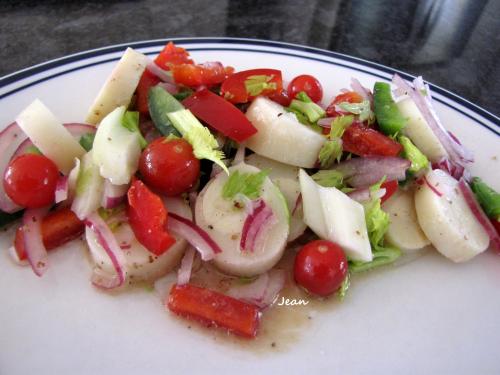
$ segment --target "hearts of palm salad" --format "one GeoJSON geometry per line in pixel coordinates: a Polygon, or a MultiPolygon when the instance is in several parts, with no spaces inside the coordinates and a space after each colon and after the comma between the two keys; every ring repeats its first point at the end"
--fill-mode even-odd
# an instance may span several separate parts
{"type": "Polygon", "coordinates": [[[262,316],[276,301],[286,284],[295,283],[313,298],[344,298],[351,278],[358,273],[394,263],[400,257],[418,253],[430,246],[454,262],[464,262],[489,249],[500,252],[500,195],[468,171],[473,157],[457,138],[443,127],[433,108],[431,88],[420,77],[409,83],[396,74],[391,83],[377,81],[371,91],[353,78],[350,85],[333,98],[324,98],[322,84],[309,73],[294,77],[270,67],[239,71],[220,62],[195,63],[186,50],[169,42],[153,61],[129,47],[102,87],[83,122],[64,124],[37,98],[0,135],[2,183],[0,187],[1,225],[22,217],[9,253],[19,265],[29,265],[38,277],[49,271],[49,251],[83,236],[88,247],[92,266],[91,284],[103,290],[122,290],[137,282],[154,280],[175,271],[178,279],[164,298],[166,307],[175,314],[246,337],[256,337],[262,316]],[[209,267],[224,281],[224,288],[201,286],[191,280],[200,263],[209,267]],[[276,267],[286,251],[295,258],[290,268],[276,267]]]}

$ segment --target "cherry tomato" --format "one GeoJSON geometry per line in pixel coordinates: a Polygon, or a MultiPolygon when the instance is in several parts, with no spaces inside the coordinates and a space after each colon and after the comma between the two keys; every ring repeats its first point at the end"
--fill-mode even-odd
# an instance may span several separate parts
{"type": "Polygon", "coordinates": [[[269,99],[285,107],[287,107],[290,105],[291,99],[288,94],[287,90],[282,89],[278,92],[272,93],[269,97],[269,99]]]}
{"type": "Polygon", "coordinates": [[[299,92],[304,91],[309,97],[313,102],[317,103],[321,101],[323,96],[323,90],[321,85],[319,81],[314,77],[310,75],[299,75],[292,80],[289,84],[287,89],[288,95],[292,100],[299,92]]]}
{"type": "Polygon", "coordinates": [[[11,161],[5,172],[3,184],[7,195],[18,205],[29,208],[36,208],[46,206],[54,202],[56,185],[59,177],[59,172],[57,167],[53,161],[42,155],[34,154],[24,154],[11,161]]]}
{"type": "Polygon", "coordinates": [[[150,143],[143,152],[140,157],[139,168],[144,180],[147,184],[165,195],[173,196],[181,194],[191,188],[196,182],[200,173],[200,162],[194,155],[191,145],[183,139],[176,139],[168,141],[164,138],[159,138],[150,143]]]}
{"type": "Polygon", "coordinates": [[[190,59],[189,53],[185,49],[181,47],[175,46],[173,42],[169,42],[155,59],[155,63],[160,67],[165,70],[169,70],[171,65],[186,64],[192,64],[194,63],[192,59],[190,59]]]}
{"type": "Polygon", "coordinates": [[[138,241],[153,254],[160,255],[169,249],[176,241],[166,230],[168,217],[168,212],[160,197],[149,190],[141,180],[134,180],[129,189],[127,195],[128,200],[127,213],[130,225],[138,241]]]}
{"type": "Polygon", "coordinates": [[[347,275],[348,267],[347,260],[343,251],[340,246],[332,242],[324,240],[315,240],[302,247],[296,256],[294,266],[294,277],[296,282],[311,293],[320,296],[327,296],[338,290],[347,275]]]}
{"type": "Polygon", "coordinates": [[[264,69],[254,69],[242,71],[233,74],[222,83],[221,88],[221,96],[232,103],[245,103],[251,100],[258,95],[269,96],[282,90],[282,75],[280,70],[262,68],[264,69]],[[256,85],[257,89],[256,92],[252,93],[248,91],[248,87],[252,82],[252,80],[257,81],[256,85]],[[265,82],[262,82],[261,90],[259,90],[259,79],[265,79],[265,82]]]}
{"type": "Polygon", "coordinates": [[[372,156],[396,156],[400,154],[403,148],[401,144],[385,135],[358,122],[355,122],[347,128],[342,137],[344,150],[363,157],[372,156]]]}
{"type": "Polygon", "coordinates": [[[337,95],[326,109],[326,113],[327,117],[334,117],[343,114],[336,111],[335,106],[340,103],[346,102],[351,103],[360,103],[363,101],[363,97],[357,93],[353,91],[349,92],[348,92],[337,95]]]}
{"type": "Polygon", "coordinates": [[[142,114],[149,114],[148,99],[148,92],[150,88],[157,85],[161,80],[152,73],[147,70],[145,70],[140,79],[136,91],[136,107],[138,111],[142,114]]]}
{"type": "Polygon", "coordinates": [[[381,199],[381,203],[383,203],[389,199],[398,189],[398,181],[396,180],[390,180],[392,181],[387,181],[382,184],[381,187],[382,188],[386,189],[386,191],[384,195],[381,199]]]}

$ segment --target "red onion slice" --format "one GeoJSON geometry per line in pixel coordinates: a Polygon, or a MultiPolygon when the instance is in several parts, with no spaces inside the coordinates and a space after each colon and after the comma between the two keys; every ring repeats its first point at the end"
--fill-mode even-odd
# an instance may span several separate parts
{"type": "Polygon", "coordinates": [[[324,128],[330,129],[331,127],[332,122],[335,120],[335,117],[328,117],[320,119],[319,119],[317,123],[320,126],[324,128]]]}
{"type": "MultiPolygon", "coordinates": [[[[19,126],[14,122],[0,132],[0,173],[3,180],[6,169],[16,150],[27,138],[26,136],[19,126]]],[[[20,210],[21,208],[10,199],[5,192],[3,183],[0,183],[0,210],[8,213],[12,213],[20,210]]]]}
{"type": "Polygon", "coordinates": [[[296,199],[293,209],[291,213],[292,216],[294,216],[297,210],[302,204],[303,198],[302,200],[302,195],[303,194],[299,193],[296,199]]]}
{"type": "Polygon", "coordinates": [[[222,252],[221,248],[218,245],[206,232],[192,221],[171,212],[168,213],[168,231],[175,233],[186,240],[189,243],[200,253],[202,260],[207,261],[213,259],[216,253],[222,252]]]}
{"type": "Polygon", "coordinates": [[[114,208],[120,205],[124,200],[128,190],[129,186],[128,184],[120,185],[113,185],[109,179],[105,179],[104,186],[104,191],[101,204],[103,208],[109,209],[114,208]]]}
{"type": "Polygon", "coordinates": [[[357,158],[353,158],[334,165],[333,170],[337,170],[342,173],[346,182],[353,187],[368,187],[378,182],[385,176],[388,181],[393,180],[404,180],[406,177],[406,170],[410,167],[411,163],[409,160],[397,157],[361,157],[357,158]]]}
{"type": "Polygon", "coordinates": [[[363,188],[357,189],[346,194],[352,199],[355,200],[360,203],[368,201],[372,199],[382,198],[386,193],[386,189],[384,188],[379,189],[374,192],[373,193],[369,187],[367,187],[363,188]]]}
{"type": "Polygon", "coordinates": [[[414,88],[400,77],[399,75],[395,74],[393,78],[393,82],[397,87],[405,92],[413,101],[421,113],[424,119],[435,135],[441,143],[449,155],[452,162],[461,165],[474,161],[471,153],[462,146],[454,141],[450,136],[441,123],[432,105],[430,88],[422,83],[418,79],[414,82],[418,88],[414,88]],[[421,92],[422,88],[426,90],[427,95],[425,95],[421,92]]]}
{"type": "Polygon", "coordinates": [[[166,91],[171,94],[175,94],[179,91],[176,85],[172,83],[166,82],[162,82],[157,85],[158,86],[162,88],[166,91]]]}
{"type": "Polygon", "coordinates": [[[48,267],[48,258],[47,251],[43,243],[42,237],[41,226],[42,220],[49,210],[48,206],[43,208],[26,209],[23,215],[23,224],[24,244],[27,258],[34,272],[38,276],[42,276],[48,267]]]}
{"type": "Polygon", "coordinates": [[[124,268],[125,263],[125,257],[115,237],[107,225],[97,212],[94,212],[85,219],[85,223],[95,234],[98,242],[107,253],[116,271],[116,275],[109,275],[96,267],[94,270],[91,281],[96,286],[105,289],[111,289],[119,287],[124,284],[126,277],[126,272],[124,268]]]}
{"type": "Polygon", "coordinates": [[[181,264],[178,270],[177,285],[183,285],[189,283],[190,278],[195,254],[195,247],[189,246],[186,251],[182,259],[181,264]]]}
{"type": "Polygon", "coordinates": [[[262,301],[259,307],[266,307],[270,305],[274,302],[285,285],[286,279],[286,274],[284,270],[280,269],[274,269],[269,272],[269,282],[265,293],[262,301]]]}
{"type": "Polygon", "coordinates": [[[432,191],[439,197],[443,196],[443,195],[435,186],[430,183],[426,177],[427,176],[423,176],[422,178],[425,183],[431,190],[432,191]]]}
{"type": "Polygon", "coordinates": [[[149,61],[146,67],[147,70],[154,75],[160,79],[161,81],[166,82],[171,84],[175,84],[175,82],[172,75],[167,71],[160,68],[157,64],[152,61],[149,61]]]}
{"type": "Polygon", "coordinates": [[[373,95],[370,91],[370,90],[361,85],[361,83],[355,78],[351,78],[351,86],[352,90],[362,96],[364,100],[368,100],[370,103],[373,108],[373,95]]]}
{"type": "Polygon", "coordinates": [[[275,269],[260,275],[256,280],[249,284],[232,286],[226,294],[230,296],[253,304],[261,308],[264,308],[272,304],[276,299],[279,293],[285,285],[286,277],[285,271],[280,269],[275,269]]]}
{"type": "Polygon", "coordinates": [[[500,236],[491,222],[482,209],[475,196],[465,179],[461,178],[459,182],[458,186],[460,190],[463,195],[465,200],[475,217],[479,223],[484,229],[488,235],[490,239],[490,248],[500,255],[500,236]]]}
{"type": "Polygon", "coordinates": [[[55,196],[55,203],[59,203],[66,200],[68,198],[69,184],[68,176],[60,176],[58,180],[56,185],[55,196]]]}
{"type": "Polygon", "coordinates": [[[277,220],[271,208],[261,198],[250,202],[246,206],[250,205],[251,211],[247,216],[243,225],[242,233],[240,241],[240,247],[241,251],[248,251],[253,252],[260,247],[259,244],[265,236],[265,234],[277,221],[277,220]]]}

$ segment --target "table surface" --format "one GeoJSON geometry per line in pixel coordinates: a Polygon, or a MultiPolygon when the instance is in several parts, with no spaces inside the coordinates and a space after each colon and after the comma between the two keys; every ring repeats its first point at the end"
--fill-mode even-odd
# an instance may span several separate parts
{"type": "Polygon", "coordinates": [[[79,51],[120,43],[162,38],[178,37],[222,36],[266,39],[307,45],[347,54],[376,62],[417,75],[423,75],[425,79],[457,94],[499,116],[500,88],[500,1],[496,0],[351,0],[301,0],[287,1],[185,0],[181,1],[159,0],[125,1],[15,1],[5,0],[0,3],[0,77],[29,66],[79,51]]]}

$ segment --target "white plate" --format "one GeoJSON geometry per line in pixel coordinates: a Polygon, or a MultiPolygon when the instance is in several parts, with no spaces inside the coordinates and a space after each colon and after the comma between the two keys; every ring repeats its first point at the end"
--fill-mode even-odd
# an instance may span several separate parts
{"type": "MultiPolygon", "coordinates": [[[[187,323],[174,318],[166,311],[157,295],[140,290],[113,296],[98,291],[89,284],[90,269],[84,257],[83,245],[79,242],[50,255],[51,269],[40,279],[29,269],[15,266],[10,262],[6,251],[12,240],[12,232],[0,237],[0,374],[57,373],[85,374],[134,373],[289,373],[333,373],[346,374],[377,373],[399,373],[414,374],[431,373],[468,374],[499,373],[500,323],[500,257],[486,253],[465,264],[456,265],[433,253],[405,266],[370,274],[356,281],[346,300],[314,315],[312,321],[301,326],[292,343],[276,338],[278,348],[264,347],[260,350],[186,327],[187,323]]],[[[0,124],[6,125],[37,96],[65,122],[82,121],[91,102],[126,46],[120,45],[68,56],[4,77],[0,82],[0,124]]],[[[356,77],[369,88],[377,80],[388,80],[394,71],[387,67],[327,51],[281,43],[235,39],[180,39],[176,42],[190,51],[194,59],[200,62],[217,60],[240,69],[266,67],[282,69],[286,81],[301,73],[312,73],[323,83],[326,101],[342,88],[349,86],[350,76],[356,77]]],[[[477,161],[472,168],[473,174],[481,176],[496,189],[500,189],[499,118],[440,88],[434,87],[436,108],[445,126],[456,134],[475,153],[477,161]]],[[[165,40],[135,43],[130,45],[149,55],[158,54],[165,40]]],[[[291,311],[304,307],[280,307],[291,311]]]]}

